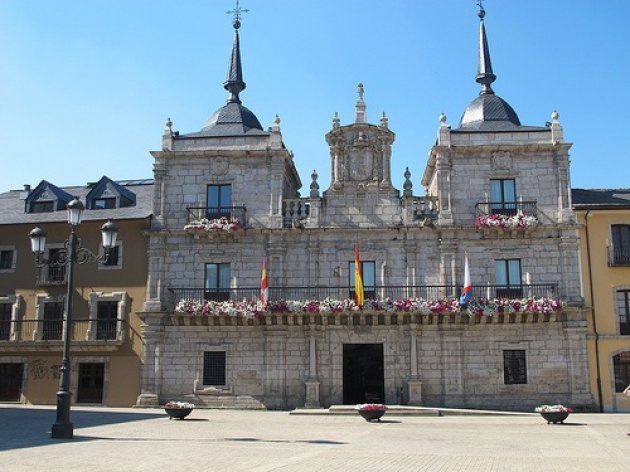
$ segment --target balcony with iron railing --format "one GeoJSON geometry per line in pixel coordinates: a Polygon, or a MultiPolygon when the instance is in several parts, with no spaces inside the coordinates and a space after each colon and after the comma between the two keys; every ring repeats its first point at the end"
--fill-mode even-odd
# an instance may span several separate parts
{"type": "MultiPolygon", "coordinates": [[[[64,322],[60,319],[52,320],[22,320],[16,321],[4,320],[0,321],[0,351],[8,346],[32,344],[40,345],[47,345],[55,349],[61,349],[63,337],[64,322]]],[[[105,320],[73,320],[72,325],[71,342],[81,344],[98,345],[100,349],[104,345],[118,346],[124,341],[127,324],[124,320],[112,319],[105,320]]]]}
{"type": "Polygon", "coordinates": [[[500,202],[478,202],[475,206],[477,216],[489,216],[493,215],[514,216],[520,213],[524,215],[537,218],[538,214],[537,201],[515,201],[511,202],[507,201],[502,201],[500,202]]]}
{"type": "MultiPolygon", "coordinates": [[[[449,285],[417,285],[413,286],[364,286],[364,299],[369,300],[387,300],[415,299],[432,300],[457,299],[461,293],[461,287],[449,285]]],[[[255,302],[260,300],[260,287],[210,289],[200,288],[168,288],[171,296],[169,309],[173,309],[176,304],[183,300],[199,303],[206,301],[223,302],[227,301],[240,302],[245,300],[255,302]]],[[[536,299],[543,298],[554,299],[559,296],[557,284],[523,284],[521,285],[485,285],[473,286],[473,298],[492,300],[497,299],[536,299]]],[[[318,287],[269,287],[268,291],[270,302],[283,300],[318,301],[329,299],[341,300],[354,298],[354,287],[348,286],[320,286],[318,287]]]]}
{"type": "Polygon", "coordinates": [[[246,220],[246,208],[243,206],[232,206],[226,207],[223,206],[219,207],[187,207],[187,224],[195,224],[205,220],[211,221],[224,219],[228,221],[238,222],[241,227],[245,226],[246,220]]]}
{"type": "Polygon", "coordinates": [[[630,246],[618,245],[612,245],[607,248],[608,256],[608,267],[630,267],[630,246]]]}

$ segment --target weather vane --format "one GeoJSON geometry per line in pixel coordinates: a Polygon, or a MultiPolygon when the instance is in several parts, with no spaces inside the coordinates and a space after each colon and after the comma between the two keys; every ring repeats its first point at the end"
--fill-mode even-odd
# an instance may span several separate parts
{"type": "Polygon", "coordinates": [[[236,5],[235,9],[227,11],[226,13],[228,14],[232,14],[234,15],[233,22],[233,26],[235,29],[239,29],[241,24],[240,20],[242,12],[243,13],[249,12],[249,10],[247,9],[241,9],[239,5],[239,0],[236,0],[236,5]]]}
{"type": "Polygon", "coordinates": [[[485,11],[483,7],[483,1],[485,0],[476,0],[476,3],[479,8],[480,9],[478,14],[481,19],[483,19],[485,15],[485,11]]]}

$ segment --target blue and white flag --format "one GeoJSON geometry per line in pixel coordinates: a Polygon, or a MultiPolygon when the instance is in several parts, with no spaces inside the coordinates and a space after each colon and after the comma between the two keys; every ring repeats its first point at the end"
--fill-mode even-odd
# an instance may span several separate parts
{"type": "Polygon", "coordinates": [[[460,306],[465,306],[472,298],[472,287],[470,275],[468,259],[466,253],[465,256],[464,279],[464,287],[459,300],[460,306]]]}

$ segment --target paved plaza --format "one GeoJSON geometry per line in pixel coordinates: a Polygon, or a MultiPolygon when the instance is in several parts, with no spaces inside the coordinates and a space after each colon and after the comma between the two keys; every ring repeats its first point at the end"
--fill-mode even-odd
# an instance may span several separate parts
{"type": "Polygon", "coordinates": [[[54,440],[49,438],[50,427],[56,418],[53,407],[35,407],[0,404],[0,468],[1,472],[78,471],[151,471],[237,471],[257,472],[314,471],[585,471],[628,472],[630,459],[630,414],[572,414],[564,425],[549,425],[536,414],[514,415],[438,415],[432,414],[404,415],[391,410],[380,422],[368,423],[356,414],[296,414],[274,411],[211,410],[196,409],[185,421],[169,420],[162,409],[72,408],[72,418],[75,428],[75,438],[71,440],[54,440]]]}

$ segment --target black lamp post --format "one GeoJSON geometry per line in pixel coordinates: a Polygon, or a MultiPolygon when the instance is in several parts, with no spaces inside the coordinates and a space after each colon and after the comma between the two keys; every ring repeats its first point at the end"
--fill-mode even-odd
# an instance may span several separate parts
{"type": "Polygon", "coordinates": [[[73,425],[70,420],[71,394],[69,390],[70,376],[70,346],[72,335],[72,307],[74,263],[82,264],[92,261],[102,262],[107,260],[111,249],[115,247],[118,230],[114,223],[109,221],[102,226],[102,243],[105,250],[103,256],[97,256],[87,249],[82,247],[79,239],[76,234],[76,227],[80,224],[84,206],[76,196],[67,206],[68,212],[68,222],[72,228],[69,239],[65,241],[63,249],[55,253],[54,258],[47,259],[43,257],[47,233],[39,226],[30,232],[32,250],[36,257],[36,264],[39,269],[45,266],[61,267],[67,266],[67,293],[65,303],[65,325],[63,335],[63,355],[60,373],[60,383],[57,395],[57,411],[56,422],[52,425],[51,438],[73,438],[73,425]]]}

